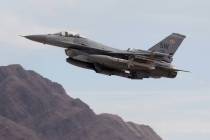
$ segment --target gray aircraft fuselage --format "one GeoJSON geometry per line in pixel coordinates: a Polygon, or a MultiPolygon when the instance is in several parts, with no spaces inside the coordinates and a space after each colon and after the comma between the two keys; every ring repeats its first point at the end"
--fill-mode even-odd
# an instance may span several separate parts
{"type": "Polygon", "coordinates": [[[23,36],[26,38],[38,42],[63,48],[65,48],[65,52],[68,57],[67,62],[73,65],[84,68],[93,70],[98,73],[109,75],[115,75],[124,77],[132,79],[155,78],[167,77],[168,78],[174,78],[177,76],[177,72],[183,70],[178,70],[173,68],[171,64],[173,55],[185,37],[185,36],[178,34],[174,33],[153,47],[149,50],[145,51],[146,50],[123,50],[117,49],[104,45],[83,37],[80,37],[77,33],[76,35],[65,32],[60,33],[43,35],[35,35],[23,36]]]}

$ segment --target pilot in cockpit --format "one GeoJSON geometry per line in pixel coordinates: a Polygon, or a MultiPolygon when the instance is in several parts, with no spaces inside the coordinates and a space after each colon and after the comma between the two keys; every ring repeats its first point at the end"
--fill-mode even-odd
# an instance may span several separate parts
{"type": "Polygon", "coordinates": [[[55,35],[58,35],[66,37],[75,37],[79,38],[81,36],[78,34],[74,34],[66,32],[58,32],[60,33],[55,33],[55,35]]]}

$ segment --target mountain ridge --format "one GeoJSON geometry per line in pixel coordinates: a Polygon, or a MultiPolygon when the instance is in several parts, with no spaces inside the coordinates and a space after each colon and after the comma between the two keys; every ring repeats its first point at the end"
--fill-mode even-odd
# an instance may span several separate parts
{"type": "Polygon", "coordinates": [[[161,138],[153,131],[151,127],[144,125],[140,125],[130,122],[125,122],[120,116],[105,113],[97,115],[90,107],[79,99],[74,99],[68,95],[66,93],[64,89],[61,85],[46,78],[31,70],[26,70],[20,65],[14,64],[16,65],[0,66],[0,139],[11,140],[17,139],[18,140],[26,140],[30,137],[31,140],[84,140],[125,140],[131,139],[132,140],[161,140],[161,138]]]}

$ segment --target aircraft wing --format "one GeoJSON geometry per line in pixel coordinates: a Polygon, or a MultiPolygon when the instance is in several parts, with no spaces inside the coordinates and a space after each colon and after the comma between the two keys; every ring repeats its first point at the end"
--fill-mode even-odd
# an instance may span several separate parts
{"type": "Polygon", "coordinates": [[[132,51],[121,51],[119,52],[109,52],[109,54],[111,54],[121,56],[142,56],[142,55],[146,56],[161,57],[171,57],[171,55],[165,53],[155,52],[149,52],[145,51],[144,53],[144,51],[140,52],[132,51]]]}
{"type": "Polygon", "coordinates": [[[130,59],[128,58],[133,58],[139,60],[150,61],[148,62],[156,60],[159,61],[163,61],[170,62],[174,59],[168,54],[167,54],[156,52],[141,51],[140,53],[140,51],[136,52],[135,50],[135,52],[131,51],[122,51],[118,52],[108,52],[108,55],[116,56],[118,57],[125,58],[130,59]]]}

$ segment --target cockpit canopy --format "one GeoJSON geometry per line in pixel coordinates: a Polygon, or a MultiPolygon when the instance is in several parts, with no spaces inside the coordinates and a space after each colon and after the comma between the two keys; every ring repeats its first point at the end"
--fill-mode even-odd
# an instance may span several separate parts
{"type": "Polygon", "coordinates": [[[78,34],[66,32],[61,32],[53,34],[56,35],[67,37],[73,37],[80,38],[80,35],[78,34]]]}

